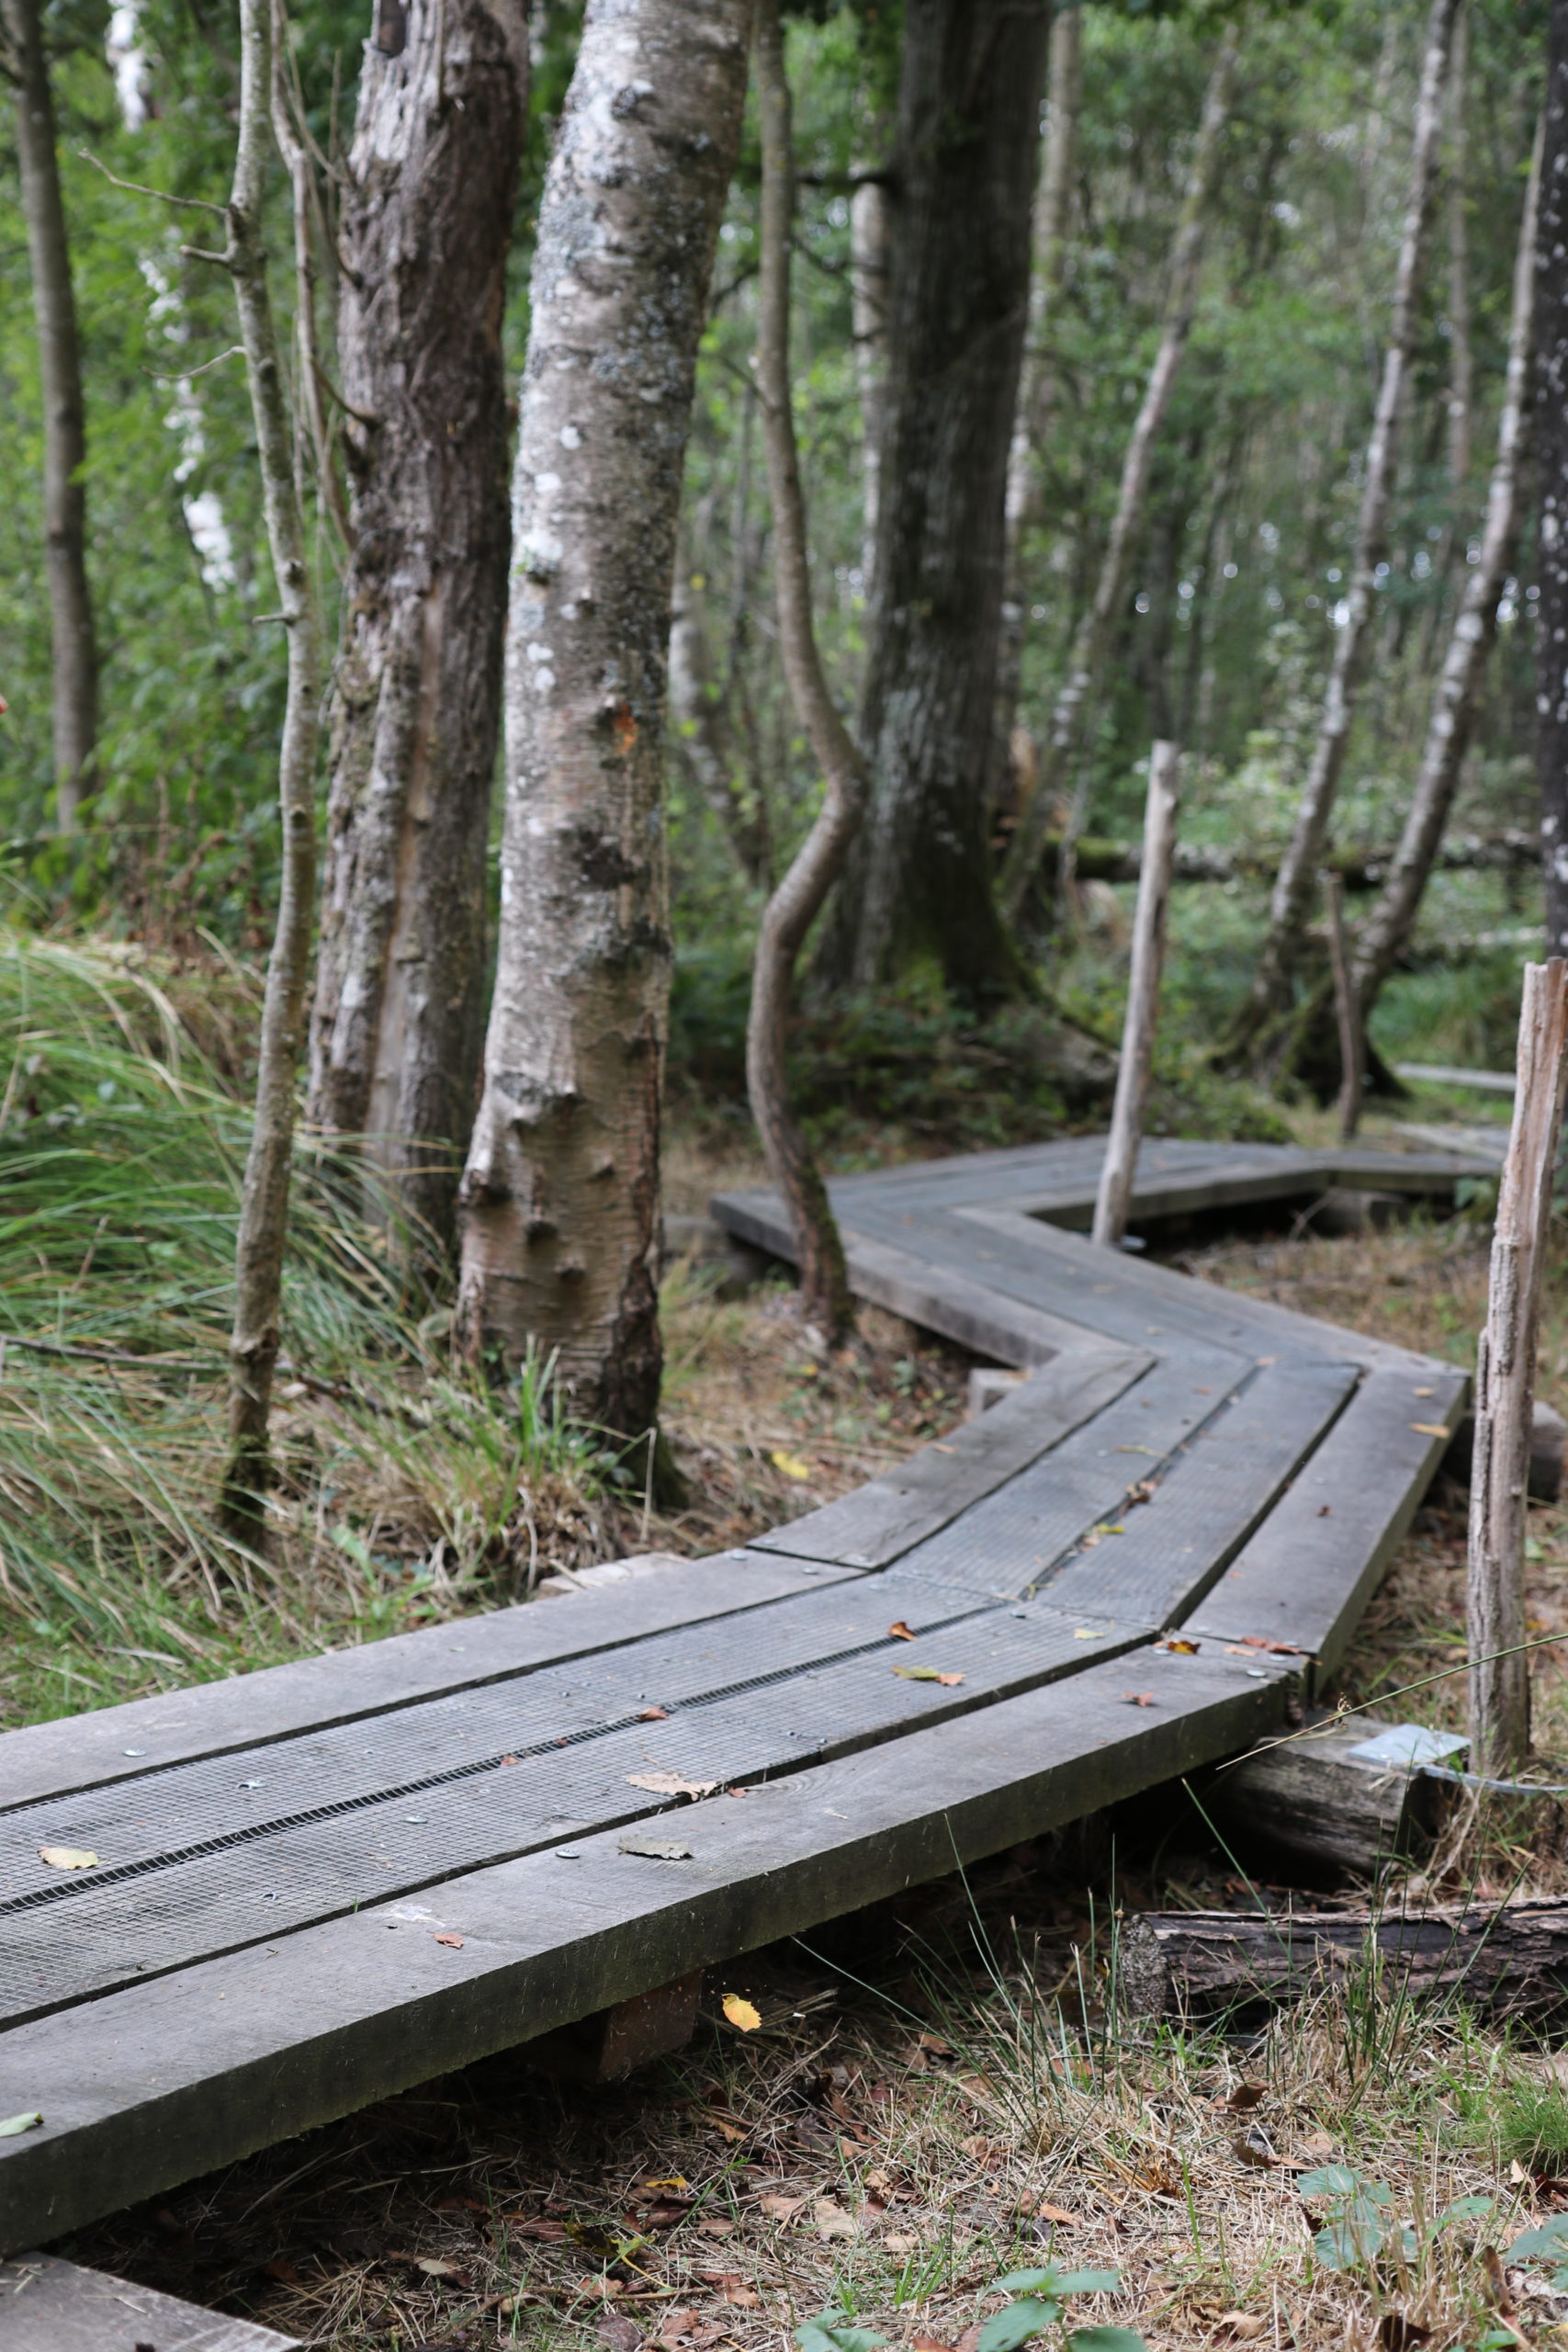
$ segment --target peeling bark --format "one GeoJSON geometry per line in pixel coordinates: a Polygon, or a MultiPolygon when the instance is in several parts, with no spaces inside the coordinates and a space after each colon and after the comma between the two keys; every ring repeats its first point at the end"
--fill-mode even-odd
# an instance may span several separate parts
{"type": "Polygon", "coordinates": [[[1349,732],[1370,654],[1376,611],[1376,567],[1386,556],[1398,440],[1418,318],[1418,303],[1433,208],[1445,85],[1458,0],[1432,0],[1426,33],[1409,184],[1389,334],[1364,469],[1364,481],[1346,598],[1346,616],[1337,632],[1320,724],[1294,826],[1272,892],[1269,927],[1232,1051],[1247,1053],[1281,1004],[1296,961],[1348,750],[1349,732]]]}
{"type": "Polygon", "coordinates": [[[1048,0],[908,0],[893,175],[893,251],[877,537],[866,671],[857,732],[875,780],[869,815],[830,910],[817,965],[824,983],[872,985],[928,956],[960,993],[1014,992],[1026,979],[995,905],[988,848],[987,794],[1002,594],[1006,476],[1027,314],[1030,208],[1049,26],[1048,0]]]}
{"type": "Polygon", "coordinates": [[[272,1382],[278,1350],[282,1268],[287,1235],[296,1078],[303,1039],[309,945],[314,910],[315,847],[314,787],[321,701],[321,627],[297,482],[295,440],[285,396],[262,232],[275,45],[279,28],[272,19],[273,0],[241,0],[241,76],[238,140],[223,262],[233,278],[256,435],[268,542],[288,649],[288,684],[278,770],[283,856],[278,912],[265,988],[252,1135],[243,1180],[237,1241],[235,1316],[230,1344],[230,1451],[220,1507],[229,1528],[255,1542],[271,1481],[268,1425],[272,1382]]]}
{"type": "Polygon", "coordinates": [[[99,667],[93,607],[86,567],[85,423],[77,325],[57,154],[53,101],[43,43],[40,0],[0,0],[5,71],[14,82],[17,157],[31,271],[43,415],[45,556],[51,615],[52,727],[57,820],[62,832],[74,829],[83,800],[94,790],[99,667]]]}
{"type": "Polygon", "coordinates": [[[795,192],[791,104],[777,0],[758,0],[757,73],[762,153],[760,297],[756,373],[761,402],[774,532],[774,567],[781,654],[793,705],[825,775],[825,795],[810,832],[763,912],[755,955],[747,1041],[748,1091],[767,1163],[791,1218],[803,1312],[830,1348],[852,1328],[853,1311],[842,1244],[819,1170],[790,1102],[787,1068],[787,1023],[796,957],[862,823],[870,777],[831,697],[822,667],[813,622],[807,519],[794,423],[790,358],[790,259],[795,192]]]}
{"type": "Polygon", "coordinates": [[[1529,432],[1530,380],[1541,140],[1539,131],[1522,214],[1516,264],[1506,373],[1479,561],[1467,569],[1460,608],[1434,696],[1409,810],[1389,875],[1355,942],[1352,959],[1353,988],[1363,1034],[1378,992],[1409,942],[1427,880],[1436,863],[1462,768],[1478,721],[1486,665],[1496,637],[1500,599],[1515,561],[1522,516],[1525,453],[1529,432]]]}
{"type": "MultiPolygon", "coordinates": [[[[1202,258],[1242,34],[1239,25],[1226,30],[1206,90],[1199,134],[1172,250],[1159,344],[1125,452],[1117,503],[1093,598],[1075,634],[1066,678],[1055,705],[1040,778],[1004,863],[1000,894],[1010,916],[1017,920],[1036,879],[1041,850],[1056,797],[1080,759],[1088,718],[1125,604],[1130,565],[1143,521],[1156,445],[1195,319],[1202,258]]],[[[1071,889],[1073,841],[1082,826],[1086,795],[1075,789],[1061,868],[1061,888],[1071,889]]]]}
{"type": "Polygon", "coordinates": [[[351,492],[350,552],[331,753],[326,868],[310,1046],[310,1118],[331,1134],[362,1137],[412,1208],[439,1233],[449,1229],[458,1170],[471,1125],[485,1008],[484,868],[498,735],[510,528],[504,377],[500,335],[505,269],[527,109],[527,0],[412,0],[390,15],[378,0],[342,194],[339,343],[351,492]]]}
{"type": "Polygon", "coordinates": [[[1537,558],[1540,590],[1537,650],[1537,757],[1548,956],[1568,955],[1568,0],[1553,0],[1549,22],[1547,91],[1536,276],[1539,334],[1536,435],[1540,501],[1537,558]]]}
{"type": "Polygon", "coordinates": [[[718,224],[740,137],[751,0],[713,0],[699,12],[675,0],[591,0],[540,210],[514,490],[514,561],[506,648],[506,804],[498,970],[485,1049],[484,1090],[461,1188],[460,1345],[516,1363],[532,1343],[555,1357],[559,1389],[574,1416],[636,1441],[655,1425],[661,1363],[656,1291],[659,1136],[671,955],[663,797],[667,651],[682,470],[718,224]]]}

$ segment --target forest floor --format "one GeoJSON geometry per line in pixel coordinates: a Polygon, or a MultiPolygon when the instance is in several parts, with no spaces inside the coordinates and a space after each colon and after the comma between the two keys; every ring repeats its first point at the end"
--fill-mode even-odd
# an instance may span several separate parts
{"type": "MultiPolygon", "coordinates": [[[[1183,2032],[1117,2024],[1111,1922],[1119,1907],[1248,1901],[1234,1864],[1179,1802],[1129,1809],[920,1892],[891,1912],[711,1973],[692,2049],[611,2088],[564,2089],[502,2061],[433,2084],[89,2232],[67,2249],[82,2259],[259,2317],[333,2352],[560,2344],[577,2352],[778,2352],[799,2320],[823,2313],[916,2352],[969,2351],[1003,2274],[1048,2262],[1119,2273],[1119,2290],[1079,2297],[1075,2321],[1141,2329],[1151,2346],[1484,2347],[1568,2340],[1568,2295],[1489,2252],[1568,2201],[1568,2052],[1449,2008],[1415,2011],[1353,1987],[1281,2011],[1264,2029],[1183,2032]],[[1415,2234],[1374,2268],[1334,2269],[1313,2250],[1322,2193],[1301,2194],[1303,2167],[1348,2166],[1415,2234]],[[734,1993],[755,2004],[759,2028],[739,2031],[721,2006],[734,1993]]],[[[670,1416],[694,1489],[687,1510],[668,1517],[620,1503],[620,1548],[708,1549],[847,1487],[959,1415],[965,1364],[886,1317],[866,1316],[864,1347],[823,1364],[807,1353],[782,1286],[726,1299],[689,1263],[669,1286],[670,1416]]],[[[1175,1261],[1204,1278],[1465,1363],[1486,1284],[1486,1220],[1416,1218],[1387,1230],[1326,1239],[1288,1230],[1197,1245],[1175,1261]]],[[[1341,1676],[1348,1700],[1451,1724],[1462,1712],[1464,1496],[1440,1487],[1399,1554],[1341,1676]]],[[[1562,1815],[1547,1804],[1528,1821],[1469,1819],[1432,1867],[1443,1891],[1499,1894],[1563,1884],[1562,1815]]],[[[1531,1633],[1568,1634],[1568,1508],[1532,1510],[1529,1569],[1531,1633]]],[[[714,1187],[755,1173],[743,1155],[690,1137],[671,1154],[671,1207],[692,1212],[714,1187]]],[[[1537,1743],[1546,1761],[1568,1762],[1563,1654],[1548,1645],[1535,1657],[1537,1743]]],[[[1568,1400],[1568,1265],[1552,1273],[1541,1355],[1542,1394],[1568,1400]]]]}

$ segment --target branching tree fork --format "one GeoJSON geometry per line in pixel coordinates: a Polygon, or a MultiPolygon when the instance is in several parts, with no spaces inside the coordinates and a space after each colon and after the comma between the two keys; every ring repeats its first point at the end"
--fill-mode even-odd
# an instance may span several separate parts
{"type": "Polygon", "coordinates": [[[788,1097],[787,1024],[795,961],[812,922],[843,865],[865,806],[870,777],[829,692],[819,656],[813,620],[806,514],[793,414],[790,356],[790,233],[794,209],[792,112],[777,0],[759,0],[755,40],[763,163],[757,374],[761,401],[774,537],[773,562],[783,662],[793,704],[825,777],[824,797],[808,836],[763,911],[756,950],[747,1040],[747,1069],[751,1105],[770,1171],[785,1203],[794,1232],[804,1313],[831,1345],[849,1329],[853,1316],[842,1248],[821,1175],[788,1097]]]}

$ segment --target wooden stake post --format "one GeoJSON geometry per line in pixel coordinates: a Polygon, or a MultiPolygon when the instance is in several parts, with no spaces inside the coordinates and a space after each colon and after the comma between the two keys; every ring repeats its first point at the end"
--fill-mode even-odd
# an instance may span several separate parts
{"type": "Polygon", "coordinates": [[[1492,1250],[1488,1312],[1478,1347],[1475,1389],[1475,1439],[1470,1508],[1467,1600],[1472,1770],[1505,1772],[1524,1762],[1529,1745],[1528,1661],[1523,1654],[1523,1566],[1536,1350],[1548,1220],[1568,1075],[1568,960],[1525,967],[1517,1050],[1517,1081],[1512,1131],[1502,1175],[1492,1250]]]}
{"type": "Polygon", "coordinates": [[[1152,747],[1129,989],[1114,1105],[1092,1228],[1093,1240],[1118,1248],[1124,1233],[1133,1190],[1150,1076],[1174,858],[1179,746],[1161,740],[1152,747]]]}

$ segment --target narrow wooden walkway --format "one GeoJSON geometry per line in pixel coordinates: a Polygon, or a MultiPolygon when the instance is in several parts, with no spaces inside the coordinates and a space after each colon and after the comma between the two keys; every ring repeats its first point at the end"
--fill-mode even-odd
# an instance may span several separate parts
{"type": "MultiPolygon", "coordinates": [[[[1240,1748],[1280,1723],[1304,1684],[1335,1665],[1465,1405],[1463,1373],[1092,1246],[1064,1226],[1086,1223],[1100,1148],[1092,1139],[893,1170],[835,1187],[859,1291],[1032,1376],[990,1411],[869,1486],[738,1551],[579,1594],[0,1737],[0,2118],[39,2109],[42,2126],[0,2141],[0,2254],[14,2253],[359,2106],[877,1899],[1240,1748]],[[97,1867],[64,1875],[40,1860],[45,1845],[90,1849],[97,1867]],[[649,1780],[662,1773],[716,1789],[678,1810],[649,1780]]],[[[1443,1193],[1481,1161],[1175,1143],[1145,1148],[1134,1219],[1354,1183],[1443,1193]]],[[[767,1195],[729,1195],[715,1206],[732,1231],[784,1254],[787,1237],[767,1195]]]]}

